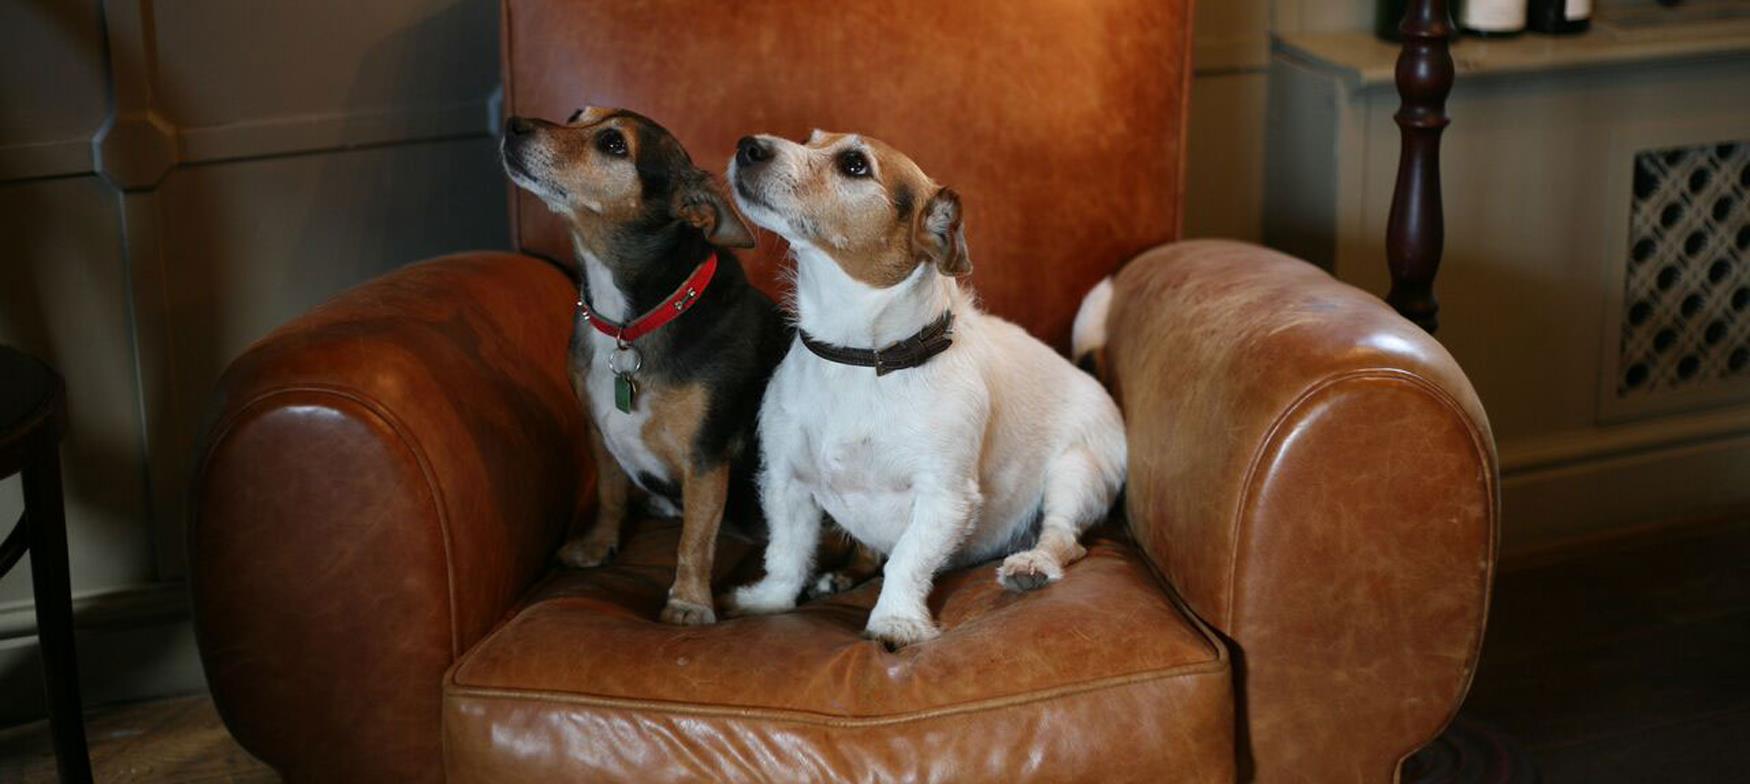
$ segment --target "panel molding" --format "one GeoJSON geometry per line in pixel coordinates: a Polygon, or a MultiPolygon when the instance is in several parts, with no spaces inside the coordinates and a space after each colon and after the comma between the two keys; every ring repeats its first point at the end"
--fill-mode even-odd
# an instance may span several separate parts
{"type": "Polygon", "coordinates": [[[90,135],[53,141],[0,145],[0,183],[24,180],[92,174],[95,168],[92,156],[94,132],[90,135]]]}
{"type": "Polygon", "coordinates": [[[479,100],[443,105],[399,107],[343,113],[282,117],[244,123],[178,129],[182,162],[192,164],[335,151],[367,146],[492,135],[494,129],[491,97],[479,100]]]}
{"type": "Polygon", "coordinates": [[[360,147],[489,136],[495,132],[497,111],[491,96],[480,100],[446,105],[399,107],[331,114],[282,117],[220,126],[178,127],[154,112],[115,122],[133,143],[122,145],[110,119],[86,136],[47,142],[0,145],[0,183],[43,178],[101,174],[117,190],[150,190],[175,166],[332,152],[360,147]]]}
{"type": "Polygon", "coordinates": [[[177,164],[177,131],[160,114],[150,111],[112,115],[92,139],[93,159],[97,171],[112,188],[123,191],[148,190],[154,188],[177,164]]]}
{"type": "Polygon", "coordinates": [[[181,577],[185,570],[184,548],[177,544],[182,538],[189,457],[192,450],[191,428],[180,413],[184,410],[173,346],[168,288],[170,284],[163,253],[159,191],[155,190],[119,192],[115,195],[122,238],[124,267],[129,287],[135,372],[143,432],[148,496],[150,500],[154,565],[161,579],[181,577]]]}
{"type": "Polygon", "coordinates": [[[175,166],[337,151],[367,146],[489,136],[497,130],[496,92],[466,101],[425,105],[392,105],[326,114],[287,115],[221,125],[180,125],[160,111],[154,85],[157,58],[151,0],[104,0],[103,5],[112,105],[109,114],[86,134],[62,139],[0,145],[0,183],[31,179],[99,174],[118,190],[151,190],[175,166]]]}

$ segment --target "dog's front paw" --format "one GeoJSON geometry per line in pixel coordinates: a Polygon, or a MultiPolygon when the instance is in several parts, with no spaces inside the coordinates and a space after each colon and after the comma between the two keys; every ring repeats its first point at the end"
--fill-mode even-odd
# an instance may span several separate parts
{"type": "Polygon", "coordinates": [[[726,609],[727,614],[734,616],[759,615],[785,612],[794,608],[796,597],[763,582],[737,588],[728,598],[726,609]]]}
{"type": "Polygon", "coordinates": [[[1008,556],[999,567],[997,571],[997,581],[1004,587],[1013,591],[1031,591],[1063,578],[1063,567],[1051,556],[1036,550],[1028,550],[1008,556]]]}
{"type": "Polygon", "coordinates": [[[822,574],[806,590],[804,595],[806,599],[811,600],[822,598],[846,591],[855,586],[855,582],[851,576],[843,572],[835,571],[822,574]]]}
{"type": "Polygon", "coordinates": [[[675,625],[694,626],[714,624],[716,619],[713,607],[670,597],[660,614],[660,620],[664,623],[675,625]]]}
{"type": "Polygon", "coordinates": [[[889,650],[896,650],[902,647],[935,639],[941,634],[937,627],[927,618],[920,618],[896,615],[871,616],[864,632],[865,636],[879,641],[889,650]]]}
{"type": "Polygon", "coordinates": [[[587,535],[572,538],[561,547],[556,556],[560,563],[570,568],[590,568],[603,565],[612,560],[617,553],[617,546],[616,542],[593,539],[587,535]]]}

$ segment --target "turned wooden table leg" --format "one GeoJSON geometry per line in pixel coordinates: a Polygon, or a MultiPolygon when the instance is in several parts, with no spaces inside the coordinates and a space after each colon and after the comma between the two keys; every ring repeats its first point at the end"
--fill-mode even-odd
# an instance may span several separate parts
{"type": "Polygon", "coordinates": [[[1454,66],[1447,46],[1453,31],[1446,0],[1413,0],[1407,4],[1405,16],[1399,28],[1404,42],[1396,67],[1396,84],[1402,103],[1395,117],[1401,133],[1401,151],[1397,177],[1387,229],[1386,246],[1392,282],[1387,301],[1400,313],[1432,333],[1438,326],[1438,303],[1432,289],[1443,251],[1444,233],[1439,166],[1440,135],[1449,122],[1444,106],[1454,80],[1454,66]]]}

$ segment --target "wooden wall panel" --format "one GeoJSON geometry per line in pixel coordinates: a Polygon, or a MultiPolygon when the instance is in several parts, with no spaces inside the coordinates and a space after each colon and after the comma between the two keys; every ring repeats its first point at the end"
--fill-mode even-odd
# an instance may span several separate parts
{"type": "MultiPolygon", "coordinates": [[[[131,634],[173,660],[143,670],[94,653],[83,663],[100,699],[133,698],[199,687],[189,646],[157,646],[149,640],[186,639],[183,500],[195,434],[218,371],[248,342],[341,289],[419,258],[470,248],[507,246],[505,187],[494,158],[498,34],[496,0],[176,0],[24,0],[0,5],[0,231],[9,255],[0,265],[0,338],[50,358],[69,379],[74,433],[66,456],[75,607],[84,634],[118,646],[131,634]]],[[[38,708],[31,677],[35,631],[27,578],[21,571],[0,583],[0,725],[30,717],[38,708]]],[[[0,520],[18,514],[17,488],[0,483],[0,520]]]]}
{"type": "Polygon", "coordinates": [[[423,110],[460,103],[478,106],[498,85],[497,2],[473,0],[306,0],[302,2],[237,2],[233,0],[183,0],[156,4],[155,33],[158,101],[166,117],[181,127],[273,122],[314,115],[350,114],[381,109],[423,110]]]}
{"type": "Polygon", "coordinates": [[[106,116],[108,100],[97,3],[45,0],[0,3],[0,181],[73,170],[89,162],[89,137],[106,116]]]}
{"type": "MultiPolygon", "coordinates": [[[[0,237],[7,238],[4,261],[0,263],[0,342],[19,347],[55,365],[67,382],[71,427],[62,450],[71,543],[79,590],[124,585],[153,578],[149,510],[142,459],[144,430],[139,411],[125,266],[112,194],[99,179],[87,175],[0,185],[0,237]]],[[[23,566],[0,580],[0,604],[29,601],[32,587],[23,566]]],[[[5,480],[6,494],[0,501],[0,528],[8,531],[22,510],[16,477],[5,480]]]]}

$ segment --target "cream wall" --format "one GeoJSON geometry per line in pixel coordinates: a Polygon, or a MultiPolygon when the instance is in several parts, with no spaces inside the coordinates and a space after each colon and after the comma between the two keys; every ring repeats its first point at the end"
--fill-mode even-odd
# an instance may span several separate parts
{"type": "Polygon", "coordinates": [[[1370,28],[1374,6],[1372,0],[1203,0],[1195,6],[1194,76],[1191,111],[1185,230],[1187,237],[1227,237],[1257,242],[1261,240],[1268,76],[1271,32],[1315,32],[1370,28]]]}
{"type": "MultiPolygon", "coordinates": [[[[1440,339],[1468,372],[1490,414],[1502,458],[1503,552],[1513,555],[1677,518],[1738,514],[1750,503],[1750,402],[1740,384],[1706,400],[1628,415],[1613,411],[1599,388],[1615,378],[1610,368],[1620,336],[1610,302],[1622,292],[1626,182],[1633,150],[1750,139],[1750,104],[1722,97],[1750,94],[1750,47],[1720,42],[1745,39],[1744,27],[1683,30],[1682,24],[1633,34],[1612,32],[1605,19],[1587,38],[1556,41],[1535,36],[1491,47],[1473,40],[1458,44],[1459,77],[1447,109],[1454,120],[1442,143],[1447,251],[1436,288],[1443,304],[1440,339]],[[1491,71],[1491,62],[1541,58],[1558,65],[1491,71]]],[[[1393,48],[1368,42],[1374,3],[1244,0],[1199,4],[1186,234],[1264,240],[1318,261],[1347,281],[1380,295],[1388,287],[1382,239],[1398,156],[1398,133],[1391,119],[1398,101],[1389,79],[1393,48]],[[1344,39],[1338,69],[1311,62],[1303,51],[1277,56],[1276,84],[1268,73],[1270,36],[1358,32],[1361,39],[1344,39]],[[1366,61],[1368,76],[1329,73],[1366,61]],[[1273,96],[1279,107],[1274,120],[1266,108],[1273,96]]],[[[1600,3],[1605,15],[1618,5],[1647,6],[1651,0],[1600,3]]]]}
{"type": "MultiPolygon", "coordinates": [[[[1454,120],[1441,146],[1446,246],[1437,288],[1442,305],[1441,341],[1466,370],[1489,414],[1501,457],[1503,552],[1511,556],[1673,519],[1739,515],[1750,506],[1750,378],[1708,378],[1636,399],[1619,397],[1615,366],[1624,341],[1621,328],[1635,152],[1703,144],[1710,147],[1750,139],[1750,104],[1719,100],[1720,96],[1750,94],[1750,35],[1738,49],[1661,60],[1506,73],[1487,70],[1488,52],[1467,41],[1472,72],[1461,76],[1447,107],[1454,120]],[[1624,411],[1634,401],[1648,407],[1624,411]]],[[[1393,115],[1399,102],[1388,81],[1356,87],[1301,76],[1330,99],[1325,109],[1283,107],[1309,137],[1320,124],[1332,130],[1323,158],[1273,185],[1269,222],[1294,214],[1298,234],[1329,238],[1325,259],[1340,278],[1376,293],[1387,288],[1383,241],[1399,149],[1393,115]],[[1323,168],[1340,172],[1328,190],[1304,187],[1323,168]]],[[[1700,345],[1703,327],[1744,323],[1720,311],[1677,317],[1677,296],[1651,323],[1679,334],[1673,356],[1700,345]]],[[[1728,254],[1722,246],[1695,263],[1678,288],[1719,298],[1750,281],[1736,271],[1717,285],[1702,286],[1700,270],[1728,254]]],[[[1309,145],[1292,143],[1275,151],[1274,175],[1320,157],[1309,145]]]]}

